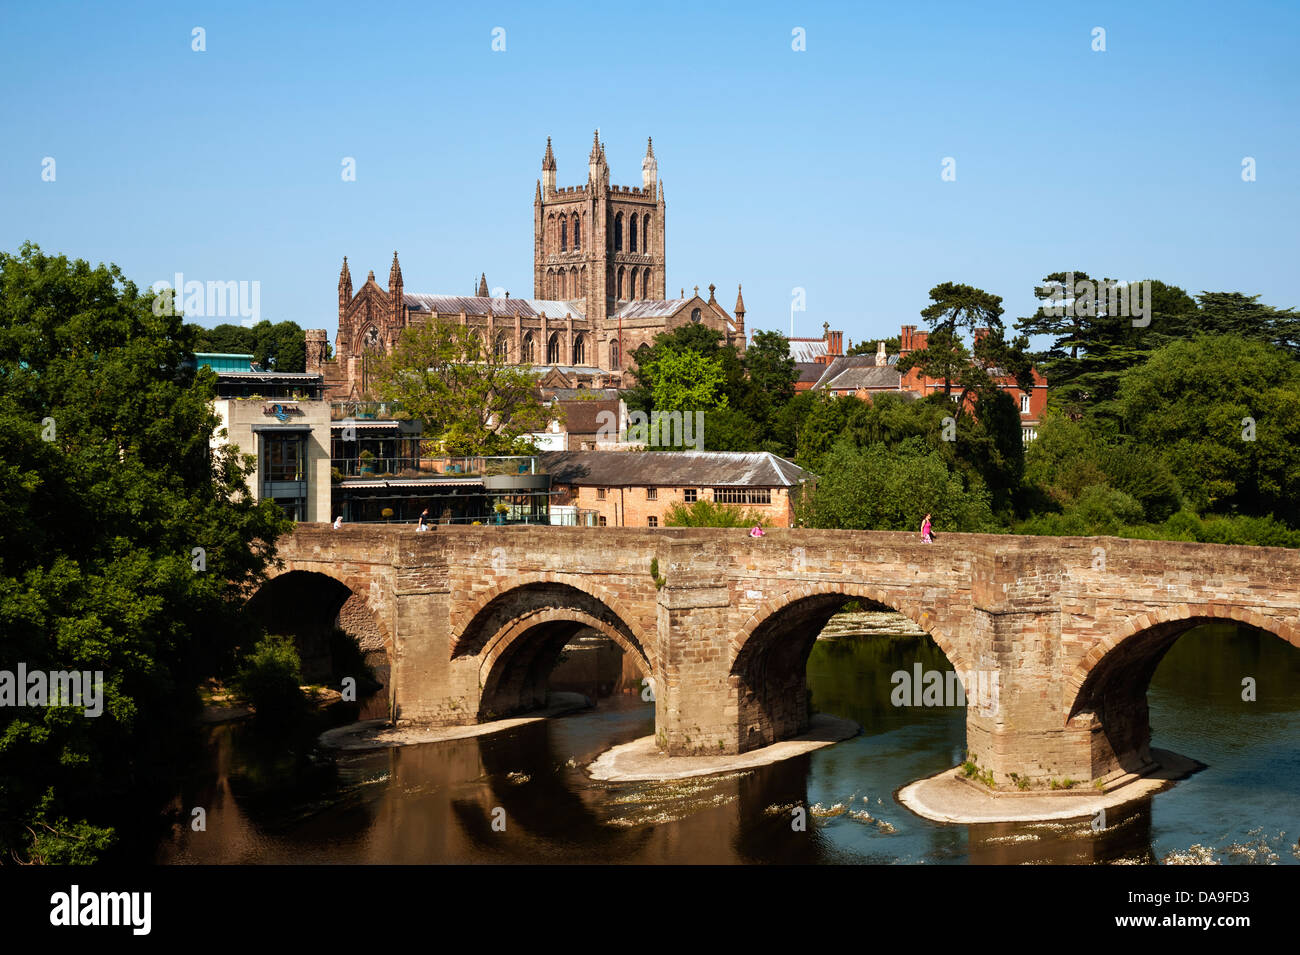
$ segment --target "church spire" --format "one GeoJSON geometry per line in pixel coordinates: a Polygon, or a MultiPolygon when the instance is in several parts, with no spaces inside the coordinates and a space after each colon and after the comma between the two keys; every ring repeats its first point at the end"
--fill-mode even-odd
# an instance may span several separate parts
{"type": "Polygon", "coordinates": [[[647,142],[647,152],[642,164],[643,178],[643,188],[646,193],[652,193],[658,179],[657,170],[657,162],[653,150],[652,139],[648,137],[647,142]]]}
{"type": "Polygon", "coordinates": [[[343,260],[338,283],[339,307],[339,317],[341,323],[347,307],[353,296],[352,281],[346,255],[343,260]]]}
{"type": "Polygon", "coordinates": [[[478,289],[477,293],[478,297],[484,298],[489,297],[489,292],[486,280],[485,273],[481,273],[478,289]]]}
{"type": "Polygon", "coordinates": [[[542,177],[539,187],[539,196],[543,194],[550,195],[554,193],[556,188],[556,164],[551,144],[551,140],[548,136],[546,151],[542,163],[542,177]]]}
{"type": "Polygon", "coordinates": [[[396,289],[400,289],[403,283],[402,275],[398,258],[398,254],[395,250],[392,264],[390,268],[389,283],[389,288],[390,292],[396,289]]]}
{"type": "Polygon", "coordinates": [[[604,147],[599,138],[598,128],[593,135],[593,144],[589,159],[589,181],[598,186],[603,183],[607,185],[608,179],[608,166],[605,155],[604,147]]]}
{"type": "Polygon", "coordinates": [[[738,284],[738,294],[734,311],[735,316],[742,321],[745,314],[745,306],[743,301],[743,297],[741,293],[741,285],[738,284]]]}

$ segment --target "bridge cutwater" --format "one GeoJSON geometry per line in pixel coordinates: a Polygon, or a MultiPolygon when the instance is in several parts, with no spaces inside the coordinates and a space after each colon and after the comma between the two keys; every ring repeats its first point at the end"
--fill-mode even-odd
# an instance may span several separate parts
{"type": "Polygon", "coordinates": [[[257,598],[295,602],[291,612],[339,619],[367,650],[387,654],[391,713],[398,724],[463,725],[526,711],[543,705],[548,674],[563,646],[585,628],[593,628],[633,655],[654,685],[656,739],[669,756],[744,752],[799,734],[810,722],[804,669],[812,644],[829,618],[849,599],[902,613],[931,635],[958,673],[996,675],[997,705],[967,706],[967,749],[1003,788],[1014,774],[1038,782],[1061,776],[1090,781],[1151,768],[1146,688],[1158,662],[1181,633],[1197,624],[1229,620],[1258,628],[1300,647],[1300,553],[1288,549],[1098,538],[1057,538],[947,533],[930,545],[911,533],[778,529],[753,539],[745,529],[665,529],[441,526],[426,534],[407,526],[301,524],[277,543],[279,560],[257,598]]]}

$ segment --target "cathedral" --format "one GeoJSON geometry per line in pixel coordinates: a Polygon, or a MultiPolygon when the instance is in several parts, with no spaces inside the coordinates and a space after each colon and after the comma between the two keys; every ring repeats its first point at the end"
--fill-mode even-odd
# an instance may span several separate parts
{"type": "Polygon", "coordinates": [[[689,323],[705,324],[742,353],[745,345],[744,306],[739,290],[733,316],[717,303],[713,284],[704,299],[696,286],[692,295],[666,299],[665,201],[652,142],[648,140],[640,187],[612,185],[605,150],[597,132],[590,152],[586,185],[558,187],[556,164],[549,137],[534,198],[534,298],[490,297],[485,273],[473,295],[411,293],[405,289],[397,252],[393,257],[386,288],[379,285],[372,270],[356,292],[345,256],[338,282],[338,330],[332,359],[327,359],[326,331],[307,330],[307,371],[323,374],[327,397],[340,401],[366,397],[370,390],[371,356],[389,352],[403,330],[435,316],[475,328],[497,355],[510,363],[531,365],[539,374],[539,385],[549,388],[623,388],[633,383],[636,349],[653,343],[656,335],[689,323]]]}

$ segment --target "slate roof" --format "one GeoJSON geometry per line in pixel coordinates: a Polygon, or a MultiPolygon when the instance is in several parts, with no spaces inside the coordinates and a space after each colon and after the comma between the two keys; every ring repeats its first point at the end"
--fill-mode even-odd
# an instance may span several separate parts
{"type": "Polygon", "coordinates": [[[563,318],[568,315],[585,320],[584,303],[580,301],[476,297],[403,293],[403,301],[411,310],[429,313],[486,315],[490,313],[497,316],[510,317],[534,317],[563,318]]]}
{"type": "Polygon", "coordinates": [[[616,319],[620,317],[627,319],[642,318],[659,318],[671,316],[681,309],[690,299],[684,299],[672,300],[641,300],[629,301],[618,307],[611,317],[616,319]]]}
{"type": "Polygon", "coordinates": [[[559,404],[564,412],[563,428],[568,434],[596,434],[603,423],[607,428],[611,421],[614,428],[618,426],[619,398],[601,400],[561,400],[559,404]],[[602,412],[609,413],[603,420],[599,417],[602,412]]]}
{"type": "Polygon", "coordinates": [[[864,388],[878,390],[898,390],[902,376],[896,369],[897,356],[889,356],[885,365],[877,366],[875,353],[866,355],[838,357],[825,367],[821,377],[814,386],[814,390],[847,389],[864,388]]]}
{"type": "Polygon", "coordinates": [[[827,367],[825,364],[814,362],[796,362],[796,370],[798,374],[797,382],[817,382],[821,377],[827,367]]]}
{"type": "Polygon", "coordinates": [[[539,456],[552,478],[553,485],[563,484],[612,487],[647,486],[698,487],[703,486],[796,487],[804,480],[815,480],[815,475],[785,459],[768,452],[701,452],[569,451],[565,452],[542,452],[539,456]]]}

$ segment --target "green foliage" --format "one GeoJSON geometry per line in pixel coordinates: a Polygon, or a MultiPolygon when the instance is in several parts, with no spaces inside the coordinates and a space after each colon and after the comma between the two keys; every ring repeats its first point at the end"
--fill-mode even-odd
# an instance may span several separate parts
{"type": "Polygon", "coordinates": [[[650,575],[653,579],[657,589],[661,589],[666,583],[666,578],[660,575],[659,570],[659,565],[657,557],[652,557],[650,564],[650,575]]]}
{"type": "Polygon", "coordinates": [[[1300,364],[1283,349],[1233,336],[1199,336],[1195,339],[1176,342],[1155,351],[1144,365],[1124,375],[1116,402],[1125,428],[1139,447],[1164,459],[1195,511],[1262,515],[1273,514],[1294,527],[1300,519],[1300,364]]]}
{"type": "Polygon", "coordinates": [[[240,612],[244,594],[261,579],[278,535],[290,526],[273,502],[254,503],[246,487],[253,459],[211,442],[219,421],[211,406],[216,375],[183,370],[195,341],[178,316],[154,313],[152,292],[143,294],[115,268],[46,254],[26,243],[16,255],[0,254],[0,547],[0,669],[103,671],[104,714],[95,718],[74,707],[6,708],[0,714],[0,850],[9,858],[84,862],[111,850],[122,818],[137,814],[142,791],[164,773],[179,737],[198,707],[196,686],[211,675],[225,673],[248,626],[240,612]]]}
{"type": "Polygon", "coordinates": [[[653,386],[654,408],[660,411],[693,411],[699,409],[721,409],[727,406],[724,372],[721,361],[715,356],[705,356],[693,350],[667,350],[659,359],[653,386]]]}
{"type": "Polygon", "coordinates": [[[689,505],[677,501],[665,512],[664,526],[732,528],[751,528],[756,525],[770,526],[769,518],[747,510],[738,505],[716,503],[710,500],[700,499],[689,505]]]}
{"type": "Polygon", "coordinates": [[[250,327],[232,324],[221,324],[209,329],[196,324],[190,324],[185,327],[195,336],[193,350],[197,352],[251,353],[254,361],[264,369],[285,373],[301,373],[305,371],[305,331],[294,322],[288,321],[273,324],[268,320],[263,320],[250,327]]]}
{"type": "Polygon", "coordinates": [[[236,689],[253,707],[260,721],[282,721],[303,712],[305,701],[300,685],[302,678],[300,657],[291,636],[268,635],[259,641],[245,658],[235,680],[236,689]]]}
{"type": "Polygon", "coordinates": [[[918,530],[923,516],[930,512],[937,538],[946,530],[978,532],[997,530],[988,493],[977,479],[968,483],[960,473],[950,467],[941,453],[927,448],[921,440],[913,438],[892,447],[876,443],[860,449],[843,440],[826,455],[815,492],[803,494],[795,508],[801,525],[810,527],[894,530],[918,530]]]}
{"type": "Polygon", "coordinates": [[[525,434],[542,430],[554,413],[541,402],[535,375],[526,367],[515,366],[486,346],[475,329],[435,315],[427,323],[405,329],[391,352],[377,363],[375,391],[380,399],[398,402],[424,425],[424,433],[451,455],[528,453],[532,447],[525,434]]]}

